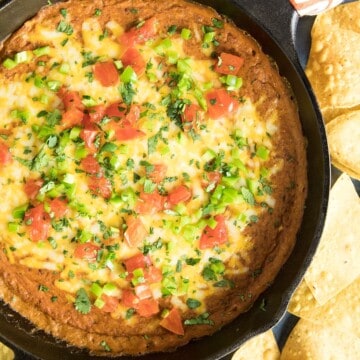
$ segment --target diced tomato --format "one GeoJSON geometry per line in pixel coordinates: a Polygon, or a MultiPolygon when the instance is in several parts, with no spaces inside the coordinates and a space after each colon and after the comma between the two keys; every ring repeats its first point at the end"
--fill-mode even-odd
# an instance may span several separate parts
{"type": "Polygon", "coordinates": [[[226,53],[222,52],[224,53],[221,53],[219,58],[215,66],[214,70],[219,73],[222,74],[233,75],[237,75],[244,62],[243,58],[232,54],[226,53]]]}
{"type": "Polygon", "coordinates": [[[102,294],[100,299],[104,301],[104,305],[101,309],[102,311],[110,313],[114,312],[117,308],[119,304],[119,299],[113,296],[109,296],[105,294],[102,294]]]}
{"type": "Polygon", "coordinates": [[[139,300],[132,290],[123,290],[122,295],[122,304],[127,307],[132,308],[137,308],[139,303],[139,300]]]}
{"type": "Polygon", "coordinates": [[[216,185],[220,183],[222,178],[222,176],[220,172],[218,171],[211,171],[213,172],[209,172],[205,173],[206,179],[203,179],[202,184],[203,187],[205,188],[209,186],[210,184],[214,184],[216,185]]]}
{"type": "Polygon", "coordinates": [[[225,221],[225,217],[222,215],[218,215],[214,217],[217,222],[216,227],[213,229],[208,226],[204,229],[203,233],[200,239],[199,247],[202,251],[202,249],[212,248],[215,246],[223,244],[228,241],[228,236],[227,229],[225,221]]]}
{"type": "Polygon", "coordinates": [[[86,173],[94,175],[99,174],[103,173],[102,172],[100,165],[96,159],[93,155],[88,155],[83,159],[81,161],[81,167],[86,173]]]}
{"type": "Polygon", "coordinates": [[[161,320],[160,325],[161,326],[173,333],[177,334],[178,335],[184,335],[184,330],[180,313],[178,309],[174,308],[173,308],[165,318],[161,320]]]}
{"type": "Polygon", "coordinates": [[[61,88],[58,93],[59,96],[62,100],[64,104],[65,109],[67,110],[76,108],[74,109],[84,110],[84,106],[81,99],[80,94],[76,91],[71,91],[64,89],[66,88],[61,88]]]}
{"type": "Polygon", "coordinates": [[[110,198],[110,197],[112,193],[112,187],[110,181],[106,178],[102,176],[100,177],[95,176],[91,176],[88,180],[88,186],[91,192],[95,195],[99,195],[104,198],[106,199],[110,198]]]}
{"type": "Polygon", "coordinates": [[[208,113],[209,117],[213,119],[217,119],[221,117],[231,113],[238,108],[239,102],[234,98],[230,96],[226,90],[221,88],[221,89],[212,90],[206,94],[206,97],[208,109],[208,113]]]}
{"type": "Polygon", "coordinates": [[[122,62],[124,67],[129,66],[131,66],[138,76],[141,76],[145,71],[146,63],[143,57],[139,51],[135,48],[131,47],[126,50],[121,59],[122,62]]]}
{"type": "Polygon", "coordinates": [[[64,129],[73,127],[77,125],[81,125],[83,119],[84,113],[80,109],[74,108],[72,108],[67,110],[62,114],[62,118],[61,123],[64,129]]]}
{"type": "Polygon", "coordinates": [[[90,243],[84,243],[76,246],[74,253],[75,258],[87,260],[87,261],[92,262],[96,261],[98,252],[100,249],[100,247],[94,244],[90,243]]]}
{"type": "Polygon", "coordinates": [[[118,127],[115,131],[115,136],[116,140],[121,141],[125,141],[132,140],[138,138],[140,138],[146,135],[144,132],[138,129],[131,127],[118,127]]]}
{"type": "Polygon", "coordinates": [[[201,120],[201,109],[199,105],[195,104],[190,104],[185,106],[185,109],[181,116],[182,121],[183,125],[185,131],[188,131],[195,127],[197,123],[201,120]]]}
{"type": "Polygon", "coordinates": [[[150,266],[144,270],[144,277],[147,283],[151,284],[154,283],[161,282],[162,278],[162,271],[154,266],[150,266]]]}
{"type": "Polygon", "coordinates": [[[156,190],[151,193],[140,192],[139,198],[135,206],[135,211],[139,213],[140,214],[154,214],[164,209],[165,203],[166,198],[163,196],[159,194],[157,190],[156,190]]]}
{"type": "Polygon", "coordinates": [[[156,35],[156,23],[155,18],[151,18],[146,20],[143,25],[138,27],[134,27],[120,36],[119,42],[126,47],[132,47],[137,44],[142,44],[151,39],[156,35]]]}
{"type": "Polygon", "coordinates": [[[44,182],[42,179],[28,179],[24,185],[24,190],[27,196],[30,200],[34,200],[38,194],[38,193],[44,182]]]}
{"type": "Polygon", "coordinates": [[[140,117],[140,107],[141,106],[132,104],[128,112],[125,117],[124,126],[132,126],[136,124],[140,117]]]}
{"type": "Polygon", "coordinates": [[[175,205],[181,202],[186,202],[190,200],[192,196],[192,192],[191,191],[188,187],[184,185],[180,185],[174,189],[168,194],[167,199],[168,204],[171,206],[175,205]]]}
{"type": "Polygon", "coordinates": [[[136,269],[140,268],[144,269],[152,265],[152,263],[150,257],[141,253],[138,254],[133,256],[124,261],[125,267],[127,272],[131,273],[132,272],[136,269]]]}
{"type": "Polygon", "coordinates": [[[97,80],[105,87],[108,87],[113,86],[117,84],[119,80],[119,75],[116,67],[113,61],[108,61],[104,62],[99,62],[95,64],[93,69],[95,78],[97,80]]]}
{"type": "Polygon", "coordinates": [[[92,123],[96,123],[96,124],[100,123],[100,122],[105,115],[107,107],[106,109],[105,105],[100,104],[93,107],[88,108],[87,110],[89,118],[89,121],[92,123]]]}
{"type": "Polygon", "coordinates": [[[159,184],[162,180],[163,181],[166,175],[167,170],[167,166],[164,164],[155,164],[153,165],[153,169],[149,174],[148,172],[147,177],[155,183],[159,184]]]}
{"type": "Polygon", "coordinates": [[[1,142],[0,143],[0,165],[5,165],[11,162],[12,159],[11,154],[8,147],[5,143],[1,142]]]}
{"type": "Polygon", "coordinates": [[[85,146],[88,150],[92,152],[96,152],[97,150],[96,146],[95,145],[95,141],[97,136],[100,132],[99,131],[96,127],[93,127],[89,128],[89,127],[81,130],[80,134],[80,138],[85,142],[85,146]]]}
{"type": "Polygon", "coordinates": [[[152,297],[152,293],[150,287],[146,284],[140,284],[135,287],[135,293],[137,297],[141,300],[145,299],[150,298],[152,297]]]}
{"type": "Polygon", "coordinates": [[[155,299],[151,298],[150,299],[146,299],[140,300],[136,310],[137,310],[138,314],[143,317],[149,317],[156,314],[160,311],[158,302],[155,299]]]}
{"type": "Polygon", "coordinates": [[[50,219],[49,214],[45,212],[44,205],[40,204],[35,207],[30,209],[25,213],[24,222],[29,229],[29,235],[31,240],[35,242],[40,241],[47,240],[48,234],[50,227],[50,219]]]}
{"type": "Polygon", "coordinates": [[[121,102],[117,102],[110,105],[106,108],[105,114],[110,117],[114,117],[116,118],[121,119],[125,116],[126,112],[126,105],[123,105],[125,104],[121,102]]]}
{"type": "Polygon", "coordinates": [[[62,218],[65,216],[69,209],[66,201],[59,198],[54,198],[56,199],[51,200],[50,205],[51,212],[53,213],[55,218],[57,219],[62,218]]]}
{"type": "Polygon", "coordinates": [[[145,227],[140,218],[139,217],[129,216],[126,220],[127,228],[124,234],[124,237],[127,243],[130,247],[135,247],[142,243],[148,234],[148,232],[145,227]]]}

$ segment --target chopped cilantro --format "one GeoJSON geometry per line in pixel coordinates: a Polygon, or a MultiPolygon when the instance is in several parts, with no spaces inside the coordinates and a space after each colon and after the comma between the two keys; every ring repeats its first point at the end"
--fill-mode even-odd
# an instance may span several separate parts
{"type": "Polygon", "coordinates": [[[39,291],[45,292],[49,291],[49,288],[46,286],[42,284],[40,284],[38,288],[39,291]]]}
{"type": "Polygon", "coordinates": [[[126,83],[121,83],[118,88],[121,96],[123,100],[126,105],[130,105],[132,103],[133,99],[133,98],[136,93],[134,89],[133,84],[130,82],[126,83]]]}
{"type": "Polygon", "coordinates": [[[193,266],[200,262],[200,258],[187,258],[185,261],[187,265],[189,265],[193,266]]]}
{"type": "Polygon", "coordinates": [[[245,201],[251,205],[255,205],[255,200],[254,196],[251,191],[247,188],[243,186],[242,188],[241,186],[241,193],[245,201]]]}
{"type": "Polygon", "coordinates": [[[102,12],[101,9],[97,8],[96,7],[94,14],[94,16],[100,16],[102,12]]]}
{"type": "Polygon", "coordinates": [[[177,30],[177,26],[176,25],[172,25],[168,27],[167,32],[170,36],[171,35],[175,34],[177,30]]]}
{"type": "Polygon", "coordinates": [[[87,52],[83,51],[82,54],[82,55],[84,59],[84,63],[83,61],[82,66],[83,68],[94,64],[98,61],[99,57],[100,56],[94,56],[91,52],[87,52]]]}
{"type": "Polygon", "coordinates": [[[66,22],[62,20],[63,21],[60,21],[56,29],[58,32],[62,32],[68,35],[72,35],[73,33],[73,29],[71,25],[66,22]]]}
{"type": "Polygon", "coordinates": [[[67,15],[67,9],[63,8],[60,9],[60,13],[65,19],[67,15]]]}
{"type": "Polygon", "coordinates": [[[191,309],[195,309],[201,306],[201,302],[195,299],[190,298],[189,297],[186,301],[187,306],[191,309]]]}
{"type": "Polygon", "coordinates": [[[80,288],[77,292],[76,295],[76,299],[74,305],[76,310],[79,312],[83,314],[87,314],[90,312],[91,308],[91,303],[86,291],[85,290],[84,288],[80,288]]]}
{"type": "Polygon", "coordinates": [[[126,312],[125,318],[128,319],[129,319],[134,315],[135,311],[135,309],[133,308],[129,308],[126,312]]]}
{"type": "Polygon", "coordinates": [[[214,322],[210,319],[209,318],[209,313],[202,313],[204,314],[200,314],[198,317],[185,320],[184,323],[186,325],[214,325],[214,322]]]}
{"type": "Polygon", "coordinates": [[[224,27],[224,22],[221,20],[214,18],[212,18],[212,23],[214,27],[221,29],[224,27]]]}
{"type": "Polygon", "coordinates": [[[111,348],[109,346],[106,342],[105,340],[104,340],[100,342],[100,344],[103,348],[105,351],[110,352],[111,352],[111,348]]]}

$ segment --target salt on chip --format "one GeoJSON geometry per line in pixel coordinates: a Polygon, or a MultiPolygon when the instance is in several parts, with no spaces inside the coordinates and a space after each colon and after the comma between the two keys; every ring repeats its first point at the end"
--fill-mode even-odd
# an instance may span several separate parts
{"type": "Polygon", "coordinates": [[[332,162],[336,167],[354,177],[360,180],[360,110],[358,111],[351,111],[336,118],[327,124],[326,128],[328,137],[329,148],[332,162]]]}
{"type": "Polygon", "coordinates": [[[280,352],[277,343],[271,330],[268,331],[256,336],[249,340],[241,346],[233,356],[231,360],[280,360],[280,352]]]}
{"type": "Polygon", "coordinates": [[[310,81],[319,102],[321,109],[333,109],[340,108],[347,109],[360,105],[360,20],[360,1],[355,2],[339,6],[317,17],[314,23],[311,34],[312,42],[306,73],[310,81]]]}
{"type": "Polygon", "coordinates": [[[317,251],[310,266],[305,275],[305,280],[318,303],[322,305],[335,296],[354,281],[360,276],[360,248],[359,244],[360,224],[360,204],[358,196],[350,178],[346,174],[342,174],[334,185],[330,193],[329,205],[328,212],[322,237],[317,251]]]}
{"type": "Polygon", "coordinates": [[[360,359],[360,339],[351,333],[341,332],[338,328],[329,326],[324,326],[320,324],[316,324],[301,318],[292,331],[283,349],[280,360],[285,360],[341,360],[360,359]]]}

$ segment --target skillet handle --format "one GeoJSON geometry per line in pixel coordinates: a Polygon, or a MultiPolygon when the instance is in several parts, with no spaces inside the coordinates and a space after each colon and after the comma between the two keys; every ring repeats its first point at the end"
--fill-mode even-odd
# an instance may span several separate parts
{"type": "Polygon", "coordinates": [[[299,16],[288,0],[234,0],[238,5],[243,8],[246,13],[256,20],[274,39],[288,56],[293,63],[294,64],[298,65],[299,61],[296,50],[295,43],[295,37],[297,25],[299,20],[299,16]]]}

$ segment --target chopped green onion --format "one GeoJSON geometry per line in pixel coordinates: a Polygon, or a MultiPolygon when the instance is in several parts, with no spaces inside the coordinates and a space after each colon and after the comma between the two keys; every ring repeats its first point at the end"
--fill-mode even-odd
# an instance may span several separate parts
{"type": "Polygon", "coordinates": [[[182,73],[191,72],[192,69],[190,65],[190,59],[188,58],[184,59],[179,59],[177,63],[177,70],[182,73]]]}
{"type": "Polygon", "coordinates": [[[50,52],[50,47],[48,46],[43,46],[45,47],[40,47],[34,50],[33,49],[33,54],[38,57],[45,55],[48,55],[50,52]]]}
{"type": "Polygon", "coordinates": [[[92,107],[97,105],[96,101],[90,96],[88,95],[83,95],[82,98],[82,102],[84,106],[88,107],[92,107]]]}
{"type": "Polygon", "coordinates": [[[23,219],[26,211],[27,210],[29,205],[28,204],[24,204],[24,205],[17,207],[13,210],[12,215],[14,219],[23,219]]]}
{"type": "Polygon", "coordinates": [[[109,283],[105,284],[103,288],[103,292],[107,295],[111,296],[114,295],[117,290],[117,287],[112,283],[109,283]]]}
{"type": "Polygon", "coordinates": [[[102,298],[97,298],[94,303],[95,306],[101,309],[102,308],[103,308],[105,304],[104,300],[100,299],[102,298]]]}
{"type": "Polygon", "coordinates": [[[9,222],[7,226],[8,230],[11,232],[17,232],[19,228],[19,224],[15,222],[9,222]]]}
{"type": "Polygon", "coordinates": [[[93,294],[97,297],[100,297],[102,294],[103,290],[101,286],[96,282],[92,283],[92,284],[90,289],[93,294]]]}
{"type": "Polygon", "coordinates": [[[269,156],[270,151],[269,150],[269,149],[262,145],[260,145],[259,147],[258,145],[256,152],[256,156],[264,160],[267,160],[269,156]]]}
{"type": "Polygon", "coordinates": [[[119,70],[123,68],[123,64],[121,60],[115,60],[114,63],[116,68],[119,70]]]}
{"type": "Polygon", "coordinates": [[[192,34],[191,35],[191,30],[186,28],[183,28],[181,32],[181,37],[185,40],[189,40],[191,38],[192,34]]]}
{"type": "Polygon", "coordinates": [[[108,142],[104,144],[101,148],[99,152],[101,153],[102,152],[115,152],[113,151],[117,150],[117,145],[113,143],[109,142],[108,142]]]}
{"type": "Polygon", "coordinates": [[[207,149],[206,151],[201,157],[203,161],[208,162],[215,158],[216,156],[216,152],[211,149],[207,149]]]}
{"type": "Polygon", "coordinates": [[[79,235],[78,239],[81,243],[85,243],[90,240],[91,240],[93,236],[92,232],[88,231],[83,229],[83,230],[80,231],[80,237],[79,235]]]}
{"type": "Polygon", "coordinates": [[[67,74],[70,72],[70,65],[67,63],[62,63],[59,69],[59,72],[66,75],[67,74]]]}
{"type": "Polygon", "coordinates": [[[17,66],[17,63],[13,60],[9,58],[6,59],[2,62],[4,63],[2,63],[5,68],[10,70],[11,69],[12,69],[17,66]]]}
{"type": "Polygon", "coordinates": [[[170,38],[166,38],[162,40],[154,49],[157,54],[161,55],[165,53],[167,49],[168,49],[172,46],[172,42],[170,38]]]}
{"type": "Polygon", "coordinates": [[[73,174],[67,173],[64,177],[62,181],[63,183],[68,184],[70,185],[75,183],[75,178],[73,174]]]}
{"type": "Polygon", "coordinates": [[[120,77],[121,81],[125,82],[123,83],[128,83],[133,82],[137,80],[137,76],[134,70],[131,66],[127,66],[123,72],[120,77]]]}
{"type": "Polygon", "coordinates": [[[47,86],[51,91],[56,92],[60,89],[61,85],[60,81],[54,80],[49,80],[51,81],[47,81],[47,86]]]}
{"type": "Polygon", "coordinates": [[[18,64],[26,62],[30,60],[30,55],[29,57],[30,52],[26,51],[22,51],[16,54],[15,53],[14,61],[18,64]]]}
{"type": "Polygon", "coordinates": [[[81,130],[81,128],[79,127],[73,127],[70,132],[70,135],[69,136],[71,140],[75,140],[76,139],[80,136],[81,130]]]}
{"type": "Polygon", "coordinates": [[[208,32],[204,34],[204,38],[203,39],[204,43],[208,43],[212,42],[215,38],[216,33],[214,32],[208,32]]]}

